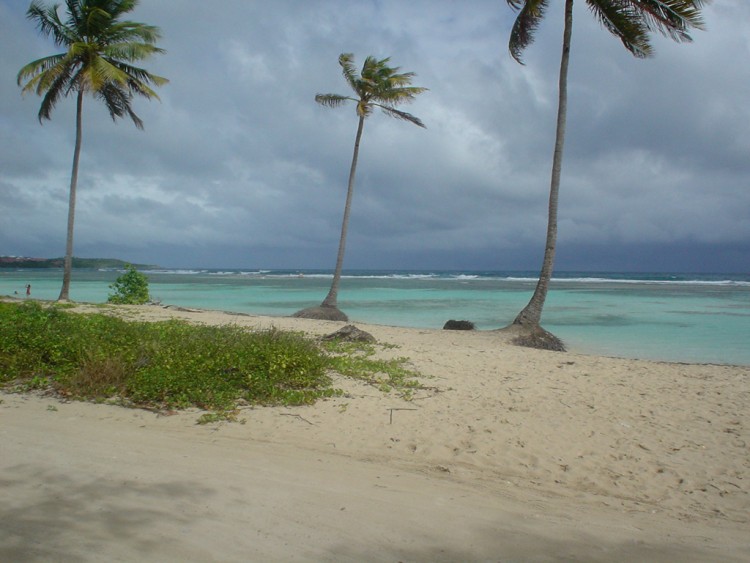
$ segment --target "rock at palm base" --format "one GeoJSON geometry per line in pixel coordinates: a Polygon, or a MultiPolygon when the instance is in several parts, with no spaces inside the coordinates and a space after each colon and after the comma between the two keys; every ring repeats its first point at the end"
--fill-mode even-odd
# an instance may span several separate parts
{"type": "Polygon", "coordinates": [[[372,343],[376,342],[375,337],[368,333],[352,325],[346,325],[337,331],[321,338],[326,341],[331,340],[339,340],[353,342],[365,342],[372,343]]]}

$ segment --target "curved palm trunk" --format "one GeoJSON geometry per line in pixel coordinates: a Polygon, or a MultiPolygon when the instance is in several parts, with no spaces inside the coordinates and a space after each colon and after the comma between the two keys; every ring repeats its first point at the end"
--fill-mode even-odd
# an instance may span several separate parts
{"type": "Polygon", "coordinates": [[[346,200],[336,264],[332,284],[328,294],[320,306],[327,307],[337,308],[337,296],[342,272],[349,218],[353,193],[355,176],[358,158],[359,147],[362,134],[365,116],[361,115],[359,119],[358,127],[356,135],[352,161],[348,183],[347,195],[346,200]]]}
{"type": "Polygon", "coordinates": [[[559,95],[556,134],[551,179],[548,214],[548,224],[544,257],[539,279],[533,295],[530,301],[514,320],[514,325],[540,326],[542,312],[548,291],[549,285],[553,270],[557,238],[557,219],[559,191],[565,134],[567,107],[567,79],[572,31],[572,20],[573,0],[566,0],[565,9],[565,22],[559,81],[559,95]]]}
{"type": "Polygon", "coordinates": [[[58,301],[69,301],[69,291],[72,272],[73,242],[77,180],[82,137],[82,115],[83,89],[78,91],[77,100],[76,127],[76,136],[69,196],[69,204],[67,228],[66,251],[64,261],[63,283],[58,301]]]}

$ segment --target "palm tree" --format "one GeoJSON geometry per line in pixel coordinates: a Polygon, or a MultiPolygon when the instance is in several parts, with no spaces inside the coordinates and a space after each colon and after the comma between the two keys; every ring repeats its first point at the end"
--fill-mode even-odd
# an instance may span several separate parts
{"type": "Polygon", "coordinates": [[[343,264],[348,225],[361,137],[365,120],[377,106],[387,115],[410,122],[421,127],[425,127],[420,119],[408,113],[395,109],[397,105],[411,101],[427,88],[411,86],[411,81],[415,74],[411,72],[399,73],[400,67],[388,67],[390,58],[378,60],[371,56],[366,59],[359,75],[357,75],[352,54],[340,54],[339,60],[345,80],[354,92],[356,97],[333,94],[316,94],[315,101],[327,107],[338,107],[349,101],[355,102],[359,120],[355,140],[336,264],[332,284],[328,294],[319,307],[313,307],[296,312],[293,316],[298,317],[332,320],[348,320],[346,315],[338,309],[337,299],[343,264]]]}
{"type": "Polygon", "coordinates": [[[22,93],[35,92],[43,98],[38,115],[40,123],[45,119],[51,119],[51,113],[60,98],[75,93],[77,102],[75,147],[70,185],[66,248],[62,289],[58,300],[68,301],[72,267],[74,222],[78,171],[82,137],[82,111],[84,94],[88,93],[104,102],[113,120],[128,115],[139,129],[143,128],[142,120],[133,112],[131,105],[134,93],[149,99],[158,97],[149,85],[161,86],[169,81],[130,64],[164,51],[153,44],[160,38],[160,31],[157,27],[119,19],[137,6],[139,0],[65,0],[67,18],[63,23],[58,13],[59,4],[48,7],[41,2],[34,0],[27,11],[27,18],[35,22],[41,34],[52,38],[56,46],[66,48],[64,52],[33,61],[22,68],[16,77],[19,87],[26,80],[22,93]]]}
{"type": "MultiPolygon", "coordinates": [[[[653,54],[649,34],[655,30],[679,42],[690,41],[689,28],[703,28],[700,10],[706,0],[585,0],[588,7],[605,29],[620,39],[626,49],[639,58],[647,58],[653,54]]],[[[567,80],[573,20],[573,0],[565,0],[563,44],[559,76],[559,94],[557,120],[550,188],[547,231],[544,257],[539,279],[532,297],[527,305],[517,316],[512,324],[523,329],[518,341],[523,344],[557,350],[564,350],[563,342],[541,328],[541,316],[553,269],[557,235],[557,213],[567,109],[567,80]]],[[[550,0],[506,0],[511,8],[519,12],[512,29],[509,44],[510,53],[516,61],[522,64],[521,55],[525,48],[532,43],[536,29],[544,16],[550,0]]]]}

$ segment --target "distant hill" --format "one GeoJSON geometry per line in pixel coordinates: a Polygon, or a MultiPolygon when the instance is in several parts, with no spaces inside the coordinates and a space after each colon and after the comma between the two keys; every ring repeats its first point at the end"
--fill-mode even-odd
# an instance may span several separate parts
{"type": "MultiPolygon", "coordinates": [[[[40,258],[7,256],[0,256],[0,268],[14,269],[23,268],[44,269],[63,268],[63,258],[40,258]]],[[[97,258],[91,259],[73,257],[73,269],[122,269],[128,262],[116,259],[97,258]]],[[[146,269],[155,268],[159,266],[140,264],[131,264],[139,269],[146,269]]]]}

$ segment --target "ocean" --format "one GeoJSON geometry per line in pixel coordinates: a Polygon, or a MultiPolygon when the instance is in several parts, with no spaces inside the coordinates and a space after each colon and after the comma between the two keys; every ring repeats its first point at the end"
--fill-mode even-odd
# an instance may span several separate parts
{"type": "MultiPolygon", "coordinates": [[[[621,357],[686,362],[750,365],[750,274],[713,274],[561,272],[554,275],[541,324],[562,339],[571,351],[621,357]]],[[[339,306],[353,321],[396,326],[440,329],[448,319],[473,321],[479,330],[492,330],[508,325],[529,299],[536,283],[535,272],[431,271],[367,271],[346,271],[339,292],[339,306]]],[[[147,271],[152,298],[168,305],[285,317],[300,309],[321,303],[331,283],[331,271],[315,270],[164,270],[147,271]]],[[[24,296],[26,283],[32,285],[32,298],[51,300],[58,298],[62,276],[61,270],[1,270],[0,275],[0,295],[24,296]]],[[[112,270],[74,270],[71,291],[72,300],[96,303],[106,302],[110,285],[120,273],[112,270]]]]}

